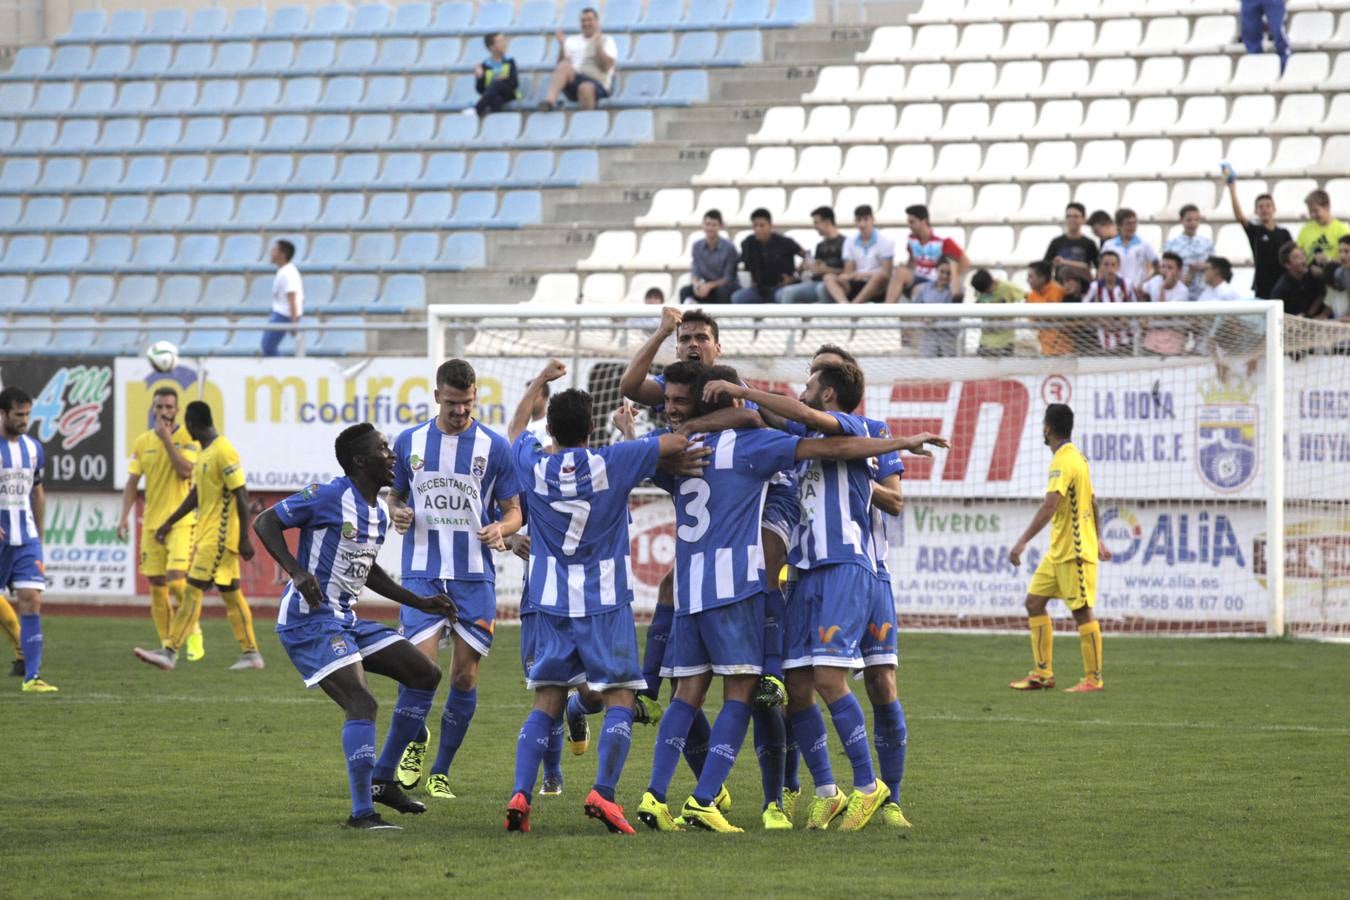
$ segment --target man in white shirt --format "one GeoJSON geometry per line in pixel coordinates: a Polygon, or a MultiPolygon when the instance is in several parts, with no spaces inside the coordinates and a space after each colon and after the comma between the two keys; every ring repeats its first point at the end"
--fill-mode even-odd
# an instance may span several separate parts
{"type": "MultiPolygon", "coordinates": [[[[300,273],[292,261],[295,253],[294,243],[286,240],[276,240],[271,251],[271,262],[278,267],[272,290],[272,310],[268,324],[298,323],[303,315],[304,292],[300,273]]],[[[268,330],[263,333],[261,344],[262,355],[269,357],[279,355],[279,346],[288,333],[280,330],[268,330]]]]}
{"type": "Polygon", "coordinates": [[[1241,293],[1231,284],[1232,270],[1229,260],[1223,257],[1212,256],[1207,259],[1203,276],[1205,286],[1198,299],[1202,301],[1210,301],[1221,300],[1225,301],[1242,299],[1241,293]]]}
{"type": "MultiPolygon", "coordinates": [[[[1265,316],[1223,316],[1215,317],[1207,335],[1202,336],[1216,367],[1217,375],[1221,381],[1227,381],[1236,365],[1242,364],[1249,379],[1258,369],[1265,350],[1265,316]]],[[[1229,259],[1212,255],[1207,261],[1203,276],[1205,286],[1199,297],[1200,301],[1230,301],[1243,299],[1241,293],[1231,284],[1232,270],[1229,259]]]]}
{"type": "MultiPolygon", "coordinates": [[[[1140,299],[1155,303],[1170,302],[1183,302],[1191,300],[1189,286],[1181,279],[1185,263],[1181,255],[1170,250],[1163,253],[1159,264],[1160,274],[1152,276],[1143,286],[1140,299]]],[[[1174,356],[1183,352],[1187,341],[1186,330],[1167,326],[1168,319],[1147,323],[1143,337],[1144,350],[1163,356],[1174,356]]],[[[1171,320],[1173,324],[1179,320],[1171,320]]]]}
{"type": "Polygon", "coordinates": [[[855,208],[855,223],[859,232],[845,243],[843,255],[844,265],[843,272],[826,274],[824,280],[826,293],[836,303],[861,303],[883,300],[891,276],[895,252],[894,242],[875,229],[875,218],[871,206],[863,204],[855,208]]]}
{"type": "Polygon", "coordinates": [[[586,7],[580,14],[581,35],[566,36],[559,30],[555,35],[559,48],[559,56],[545,100],[538,105],[541,110],[551,110],[561,106],[560,95],[577,103],[582,110],[594,110],[600,101],[610,96],[618,52],[615,40],[601,32],[599,14],[594,8],[586,7]]]}
{"type": "Polygon", "coordinates": [[[1102,251],[1110,250],[1116,253],[1120,261],[1119,275],[1132,286],[1141,286],[1156,273],[1159,260],[1156,250],[1138,235],[1138,217],[1132,209],[1123,208],[1116,211],[1115,220],[1117,235],[1104,241],[1102,251]]]}

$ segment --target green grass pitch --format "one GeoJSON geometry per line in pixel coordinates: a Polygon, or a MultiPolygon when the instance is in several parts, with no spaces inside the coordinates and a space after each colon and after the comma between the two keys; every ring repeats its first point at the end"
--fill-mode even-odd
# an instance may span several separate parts
{"type": "MultiPolygon", "coordinates": [[[[732,776],[733,820],[748,832],[730,837],[703,833],[613,837],[580,812],[596,757],[563,755],[567,789],[561,798],[535,798],[532,835],[505,835],[502,812],[511,785],[516,735],[529,703],[519,669],[516,629],[504,627],[484,668],[477,716],[451,775],[458,801],[435,804],[426,815],[398,817],[403,833],[362,834],[342,830],[348,800],[339,741],[341,711],[318,691],[305,691],[262,616],[257,623],[268,668],[262,672],[224,672],[237,653],[225,621],[206,621],[207,660],[165,674],[135,662],[130,649],[154,636],[148,620],[47,616],[45,675],[62,689],[58,696],[23,696],[12,678],[0,698],[5,745],[0,893],[7,896],[424,896],[469,891],[478,896],[851,897],[1011,895],[1043,898],[1182,895],[1345,896],[1350,892],[1350,819],[1346,813],[1350,728],[1350,648],[1293,641],[1105,638],[1106,694],[1016,693],[1004,686],[1028,666],[1026,637],[902,634],[901,694],[909,718],[909,757],[902,805],[916,827],[903,835],[875,823],[861,834],[764,833],[758,829],[759,781],[752,749],[744,753],[732,776]]],[[[638,727],[619,793],[632,818],[649,770],[655,729],[638,727]]],[[[1080,669],[1077,639],[1056,642],[1061,683],[1073,683],[1080,669]]],[[[372,677],[381,706],[381,741],[395,692],[390,682],[372,677]]],[[[682,767],[671,792],[672,804],[682,802],[693,781],[682,767]]]]}

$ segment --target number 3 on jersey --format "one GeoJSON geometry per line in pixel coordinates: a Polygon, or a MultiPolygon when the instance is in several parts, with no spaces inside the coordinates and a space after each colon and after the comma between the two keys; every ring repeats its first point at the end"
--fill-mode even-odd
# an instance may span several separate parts
{"type": "Polygon", "coordinates": [[[569,517],[569,522],[567,530],[561,549],[566,555],[571,556],[576,552],[587,524],[591,510],[591,505],[589,501],[577,499],[551,501],[549,505],[558,512],[569,517]]]}
{"type": "Polygon", "coordinates": [[[706,533],[710,525],[710,517],[707,507],[711,494],[710,486],[707,481],[700,478],[690,478],[681,482],[679,490],[682,495],[688,498],[685,502],[683,512],[694,520],[691,524],[680,524],[677,530],[679,540],[691,543],[698,542],[706,533]]]}

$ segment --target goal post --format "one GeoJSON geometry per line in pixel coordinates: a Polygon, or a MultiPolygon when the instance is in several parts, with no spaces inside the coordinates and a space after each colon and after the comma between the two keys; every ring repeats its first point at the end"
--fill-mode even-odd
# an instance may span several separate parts
{"type": "MultiPolygon", "coordinates": [[[[1046,404],[1067,401],[1076,412],[1075,442],[1088,458],[1101,510],[1101,538],[1115,558],[1100,565],[1098,615],[1117,631],[1162,634],[1245,634],[1350,637],[1350,480],[1339,476],[1350,456],[1350,330],[1335,323],[1285,317],[1279,302],[1247,301],[1160,304],[709,305],[720,331],[721,358],[754,387],[796,394],[804,385],[813,352],[826,343],[854,354],[868,381],[861,411],[900,432],[935,430],[953,440],[952,450],[910,460],[902,484],[906,501],[890,556],[900,619],[906,627],[1003,629],[1022,627],[1026,583],[1049,538],[1045,531],[1033,543],[1026,566],[1014,571],[1005,556],[1044,495],[1051,452],[1043,444],[1040,423],[1046,404]]],[[[618,383],[627,363],[659,324],[660,307],[627,305],[437,304],[428,308],[428,357],[434,362],[461,355],[478,369],[480,417],[503,429],[527,383],[549,357],[561,358],[570,370],[558,387],[584,387],[594,396],[598,441],[618,439],[607,421],[620,402],[618,383]]],[[[654,601],[656,582],[673,559],[673,511],[667,502],[634,496],[633,553],[641,608],[654,601]]],[[[666,341],[652,371],[674,360],[674,341],[666,341]]],[[[647,411],[638,415],[639,430],[661,424],[647,411]]],[[[1053,604],[1062,625],[1069,621],[1063,605],[1053,604]]]]}

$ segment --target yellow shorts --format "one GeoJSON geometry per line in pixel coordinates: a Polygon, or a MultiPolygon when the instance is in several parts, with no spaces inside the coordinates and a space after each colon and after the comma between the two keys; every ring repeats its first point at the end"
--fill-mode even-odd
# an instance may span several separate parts
{"type": "Polygon", "coordinates": [[[1032,577],[1028,590],[1031,595],[1062,599],[1071,610],[1095,606],[1097,577],[1097,562],[1073,561],[1061,563],[1053,563],[1043,557],[1032,577]]]}
{"type": "Polygon", "coordinates": [[[194,581],[226,585],[240,579],[240,561],[237,552],[217,543],[207,543],[194,546],[187,576],[194,581]]]}
{"type": "Polygon", "coordinates": [[[178,572],[186,571],[191,554],[191,546],[192,528],[190,524],[173,528],[170,532],[165,543],[161,544],[155,540],[155,529],[143,529],[141,534],[140,567],[141,573],[149,577],[162,576],[171,571],[178,572]]]}

